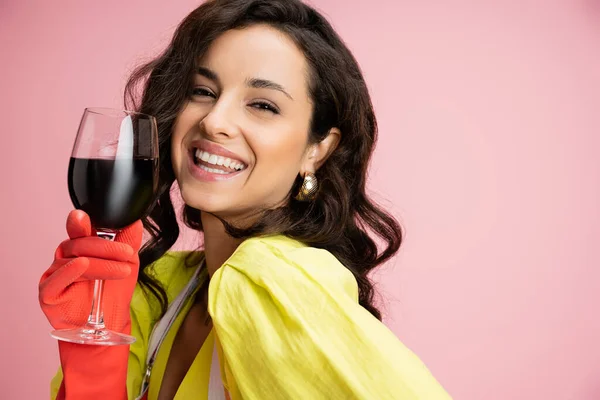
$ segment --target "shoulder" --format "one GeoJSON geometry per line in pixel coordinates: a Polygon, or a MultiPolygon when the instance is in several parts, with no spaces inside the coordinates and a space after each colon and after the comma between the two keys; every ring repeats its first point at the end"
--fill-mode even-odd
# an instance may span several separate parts
{"type": "Polygon", "coordinates": [[[297,240],[281,235],[251,238],[244,241],[222,267],[222,274],[226,274],[228,269],[232,269],[241,274],[253,282],[262,286],[274,285],[292,290],[303,288],[310,290],[316,287],[329,291],[349,295],[358,302],[358,289],[356,281],[352,273],[332,254],[326,250],[308,246],[297,240]]]}

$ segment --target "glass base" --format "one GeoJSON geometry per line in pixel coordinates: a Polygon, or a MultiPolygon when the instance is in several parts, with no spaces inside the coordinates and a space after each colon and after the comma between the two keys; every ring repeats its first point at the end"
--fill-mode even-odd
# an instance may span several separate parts
{"type": "Polygon", "coordinates": [[[80,344],[108,346],[127,345],[134,343],[136,339],[132,336],[104,329],[75,328],[77,329],[71,329],[55,330],[50,333],[51,336],[57,340],[80,344]]]}

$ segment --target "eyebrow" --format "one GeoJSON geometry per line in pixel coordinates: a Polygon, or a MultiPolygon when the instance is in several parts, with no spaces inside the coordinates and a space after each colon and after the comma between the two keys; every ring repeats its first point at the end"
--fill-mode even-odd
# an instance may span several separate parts
{"type": "Polygon", "coordinates": [[[197,73],[209,79],[218,83],[219,79],[216,73],[209,69],[204,67],[198,67],[197,73]]]}
{"type": "Polygon", "coordinates": [[[278,91],[286,95],[289,99],[293,100],[292,96],[285,90],[283,86],[270,80],[254,78],[247,80],[246,84],[250,87],[260,89],[269,89],[278,91]]]}
{"type": "MultiPolygon", "coordinates": [[[[292,96],[287,92],[283,86],[275,82],[269,80],[256,78],[246,79],[246,86],[259,89],[269,89],[278,91],[286,95],[289,99],[293,100],[292,96]]],[[[203,67],[198,67],[197,73],[219,84],[219,78],[217,74],[213,71],[207,68],[203,67]]]]}

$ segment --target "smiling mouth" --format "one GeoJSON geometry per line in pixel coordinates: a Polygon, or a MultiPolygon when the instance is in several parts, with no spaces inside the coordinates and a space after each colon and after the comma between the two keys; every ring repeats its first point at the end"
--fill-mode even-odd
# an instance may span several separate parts
{"type": "Polygon", "coordinates": [[[211,173],[223,175],[228,175],[242,171],[247,168],[246,164],[238,160],[216,155],[197,148],[191,148],[194,164],[204,171],[211,173]]]}

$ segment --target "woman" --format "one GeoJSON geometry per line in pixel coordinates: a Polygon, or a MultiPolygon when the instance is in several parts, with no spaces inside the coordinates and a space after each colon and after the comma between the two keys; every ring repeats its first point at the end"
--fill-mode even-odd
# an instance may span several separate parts
{"type": "Polygon", "coordinates": [[[160,139],[161,172],[160,197],[143,224],[152,237],[139,252],[143,226],[139,221],[121,232],[112,244],[95,237],[88,217],[81,211],[73,211],[66,222],[69,238],[58,247],[54,262],[40,282],[40,303],[54,328],[74,327],[85,321],[93,279],[107,279],[104,300],[105,319],[109,328],[134,335],[138,341],[129,347],[98,347],[59,343],[62,370],[53,381],[53,398],[132,399],[145,396],[149,399],[290,399],[441,399],[450,398],[422,364],[379,320],[368,273],[395,254],[402,240],[398,222],[371,202],[365,192],[367,168],[376,138],[376,122],[367,88],[355,59],[326,20],[313,9],[297,0],[212,0],[200,6],[180,24],[169,47],[160,57],[136,71],[127,86],[128,106],[157,117],[160,139]],[[204,234],[203,252],[168,252],[180,234],[169,191],[176,180],[185,203],[184,222],[204,234]],[[143,85],[142,103],[135,103],[135,92],[143,85]],[[376,234],[383,246],[380,252],[368,232],[376,234]]]}

